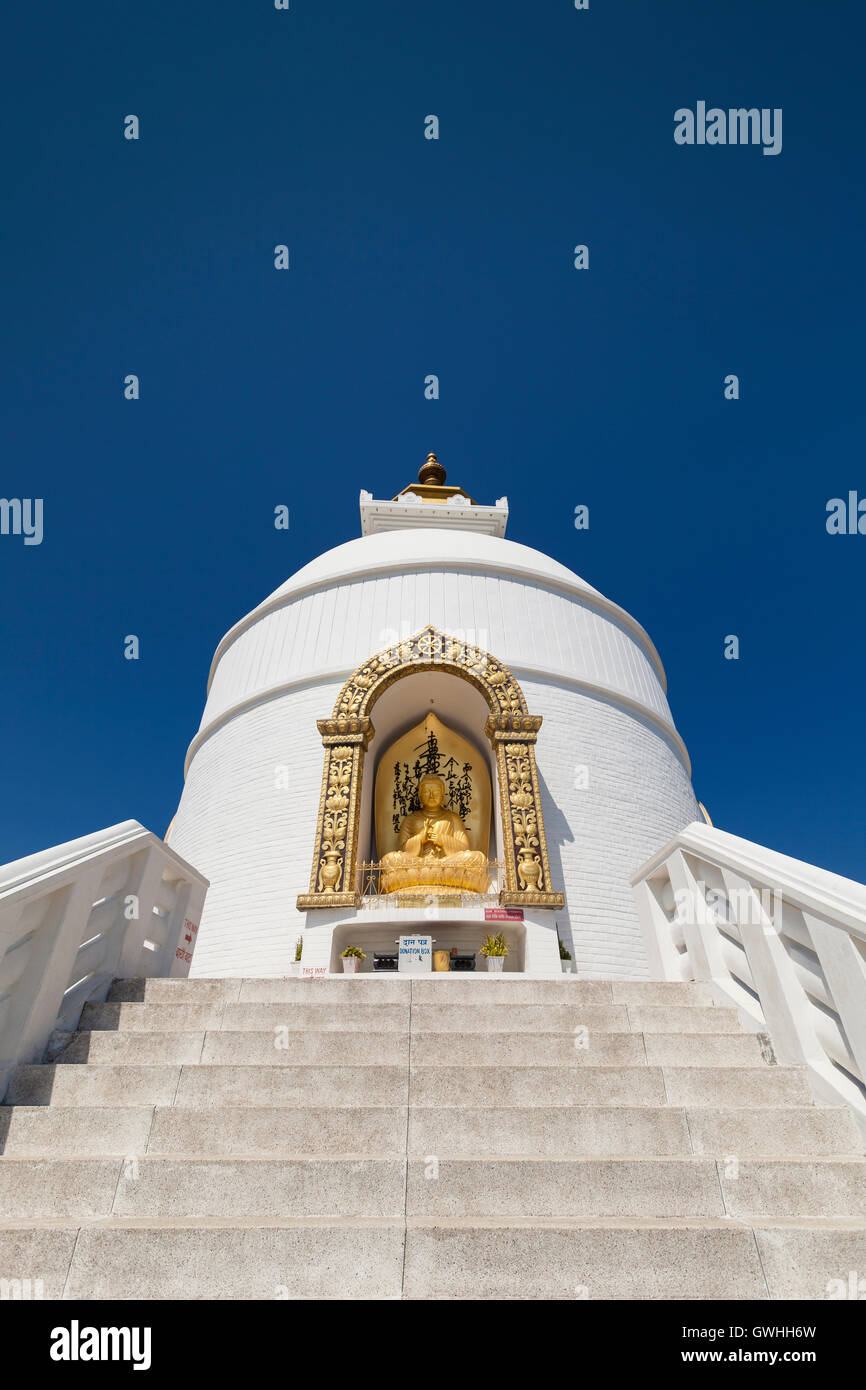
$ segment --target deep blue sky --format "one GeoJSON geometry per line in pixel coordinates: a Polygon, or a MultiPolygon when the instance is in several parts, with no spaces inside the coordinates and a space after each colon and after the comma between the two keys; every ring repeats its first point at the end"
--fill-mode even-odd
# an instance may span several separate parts
{"type": "Polygon", "coordinates": [[[634,614],[650,631],[667,669],[673,714],[693,757],[695,789],[720,827],[864,880],[864,536],[827,536],[826,499],[866,487],[862,354],[866,12],[861,0],[727,0],[596,0],[582,13],[569,0],[293,1],[287,14],[267,0],[45,3],[7,18],[2,94],[3,450],[0,496],[45,498],[44,544],[0,536],[3,768],[0,863],[133,816],[163,834],[180,796],[183,756],[200,718],[212,649],[226,629],[312,556],[359,533],[358,490],[388,497],[410,481],[430,448],[479,501],[509,495],[510,537],[549,552],[634,614]],[[697,103],[783,108],[783,152],[674,145],[673,112],[697,103]],[[142,400],[123,401],[123,376],[141,375],[142,400]],[[590,272],[572,269],[574,244],[590,245],[590,272]],[[291,505],[289,533],[272,529],[275,504],[291,505]],[[290,245],[292,270],[274,271],[273,247],[290,245]],[[740,375],[741,400],[722,399],[726,373],[740,375]],[[141,660],[123,660],[125,634],[140,635],[141,660]],[[424,401],[423,378],[438,373],[442,399],[424,401]],[[141,118],[139,143],[122,139],[128,112],[141,118]],[[573,529],[575,504],[590,505],[590,531],[573,529]],[[722,658],[727,633],[740,635],[740,661],[722,658]],[[439,143],[422,138],[428,113],[441,119],[439,143]]]}

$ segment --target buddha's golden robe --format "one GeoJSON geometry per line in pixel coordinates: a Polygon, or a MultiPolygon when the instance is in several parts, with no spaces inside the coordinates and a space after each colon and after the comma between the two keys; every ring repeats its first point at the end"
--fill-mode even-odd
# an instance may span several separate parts
{"type": "Polygon", "coordinates": [[[444,807],[439,807],[409,813],[402,822],[398,835],[398,850],[383,856],[380,862],[382,892],[388,893],[407,888],[449,889],[480,893],[487,890],[486,856],[480,851],[472,851],[463,821],[459,815],[444,807]]]}

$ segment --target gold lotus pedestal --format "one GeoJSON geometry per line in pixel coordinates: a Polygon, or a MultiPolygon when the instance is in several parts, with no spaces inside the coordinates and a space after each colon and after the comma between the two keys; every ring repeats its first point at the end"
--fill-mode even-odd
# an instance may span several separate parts
{"type": "Polygon", "coordinates": [[[501,874],[501,864],[484,859],[480,865],[454,865],[429,861],[420,872],[421,861],[415,860],[415,873],[412,867],[384,869],[381,862],[367,862],[358,867],[358,896],[362,904],[406,909],[439,906],[444,908],[481,907],[498,900],[498,886],[501,874]]]}
{"type": "MultiPolygon", "coordinates": [[[[470,852],[465,857],[439,863],[435,860],[416,859],[410,863],[387,866],[384,860],[379,865],[380,895],[389,897],[407,892],[447,897],[467,894],[482,895],[488,892],[490,884],[488,862],[483,854],[470,852]]],[[[398,856],[388,856],[393,860],[398,856]]]]}

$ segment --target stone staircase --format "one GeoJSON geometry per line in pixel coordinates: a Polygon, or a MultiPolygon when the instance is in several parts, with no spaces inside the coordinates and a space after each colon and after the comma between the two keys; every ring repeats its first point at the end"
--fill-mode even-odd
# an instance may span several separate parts
{"type": "Polygon", "coordinates": [[[778,1066],[766,1038],[742,1031],[735,1010],[713,1006],[708,985],[482,977],[121,981],[106,1003],[86,1006],[79,1031],[54,1063],[18,1067],[0,1114],[0,1279],[41,1280],[45,1298],[246,1299],[291,1298],[827,1298],[828,1280],[866,1279],[866,1170],[862,1142],[848,1111],[814,1104],[802,1069],[778,1066]]]}

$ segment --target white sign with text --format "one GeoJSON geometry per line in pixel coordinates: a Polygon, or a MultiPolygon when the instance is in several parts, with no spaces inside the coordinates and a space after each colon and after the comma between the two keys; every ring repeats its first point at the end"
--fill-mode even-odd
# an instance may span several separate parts
{"type": "Polygon", "coordinates": [[[411,935],[399,937],[398,971],[403,973],[418,974],[430,973],[432,966],[432,936],[411,935]]]}

